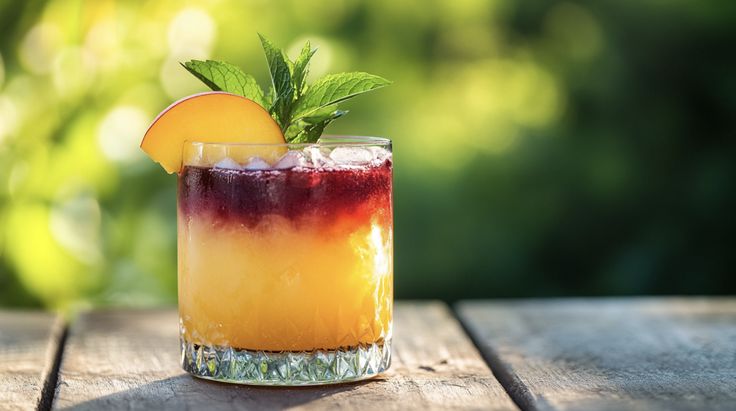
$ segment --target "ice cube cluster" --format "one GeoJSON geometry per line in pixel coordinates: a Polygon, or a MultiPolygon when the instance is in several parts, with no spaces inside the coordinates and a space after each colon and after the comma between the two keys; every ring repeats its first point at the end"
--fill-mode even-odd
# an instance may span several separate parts
{"type": "Polygon", "coordinates": [[[235,170],[248,170],[252,171],[263,170],[282,170],[296,168],[315,169],[348,169],[361,168],[380,165],[391,158],[391,152],[381,147],[362,147],[342,146],[330,149],[326,147],[308,146],[301,150],[290,150],[280,158],[274,164],[270,164],[265,160],[259,157],[253,157],[245,164],[241,164],[231,158],[227,157],[215,163],[213,168],[235,170]]]}

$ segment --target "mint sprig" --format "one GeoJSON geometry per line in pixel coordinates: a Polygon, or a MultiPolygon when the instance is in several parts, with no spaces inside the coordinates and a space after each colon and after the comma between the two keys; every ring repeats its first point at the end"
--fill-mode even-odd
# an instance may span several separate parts
{"type": "Polygon", "coordinates": [[[312,114],[316,111],[325,107],[333,105],[353,97],[385,86],[391,83],[388,80],[372,74],[361,72],[352,72],[329,75],[321,79],[310,87],[296,103],[294,111],[294,117],[299,118],[306,117],[312,114]]]}
{"type": "Polygon", "coordinates": [[[299,143],[307,143],[317,141],[323,132],[326,126],[334,120],[347,114],[348,110],[340,110],[333,106],[329,106],[313,113],[308,117],[303,117],[294,121],[287,130],[285,134],[291,136],[288,142],[299,143]]]}
{"type": "Polygon", "coordinates": [[[224,91],[243,96],[252,100],[263,106],[268,104],[260,87],[253,76],[245,73],[238,67],[229,63],[218,61],[208,60],[204,61],[196,60],[192,60],[181,65],[192,74],[203,82],[214,91],[224,91]]]}
{"type": "Polygon", "coordinates": [[[281,50],[277,48],[268,40],[259,34],[263,49],[266,56],[272,82],[273,96],[269,110],[284,131],[286,122],[290,119],[290,114],[294,97],[294,84],[291,75],[292,71],[292,67],[287,63],[288,59],[281,50]]]}
{"type": "Polygon", "coordinates": [[[181,65],[211,89],[217,91],[224,91],[243,96],[252,100],[268,110],[280,127],[288,143],[312,143],[317,141],[325,129],[332,121],[345,115],[347,111],[338,109],[338,103],[364,93],[384,87],[392,83],[382,77],[362,72],[353,72],[328,75],[311,85],[306,84],[310,61],[317,50],[312,48],[308,41],[294,61],[290,60],[282,50],[277,48],[267,39],[259,34],[266,58],[272,83],[266,93],[259,87],[253,76],[245,73],[238,67],[225,62],[209,60],[204,61],[192,60],[181,65]]]}
{"type": "Polygon", "coordinates": [[[311,44],[307,40],[299,55],[293,64],[292,75],[293,84],[298,98],[302,95],[306,85],[305,82],[309,69],[309,62],[317,50],[311,48],[311,44]]]}

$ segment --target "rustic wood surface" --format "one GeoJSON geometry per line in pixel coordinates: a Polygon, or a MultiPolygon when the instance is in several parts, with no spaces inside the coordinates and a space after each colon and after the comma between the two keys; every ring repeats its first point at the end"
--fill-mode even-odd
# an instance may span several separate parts
{"type": "Polygon", "coordinates": [[[41,402],[44,386],[54,373],[54,364],[63,328],[61,321],[51,314],[36,312],[26,312],[0,311],[0,388],[0,409],[4,410],[19,409],[35,409],[40,406],[45,406],[41,402]]]}
{"type": "Polygon", "coordinates": [[[383,376],[370,381],[322,387],[284,388],[267,388],[230,385],[196,379],[184,373],[179,366],[178,321],[175,310],[155,311],[102,311],[83,315],[70,329],[59,375],[59,385],[53,408],[94,409],[283,409],[379,409],[384,410],[429,409],[516,409],[514,404],[494,377],[476,349],[445,306],[439,303],[398,303],[395,312],[394,358],[390,371],[383,376]]]}
{"type": "Polygon", "coordinates": [[[460,317],[480,347],[497,377],[523,409],[556,410],[736,410],[736,299],[640,299],[577,299],[501,302],[463,302],[457,306],[460,317]]]}

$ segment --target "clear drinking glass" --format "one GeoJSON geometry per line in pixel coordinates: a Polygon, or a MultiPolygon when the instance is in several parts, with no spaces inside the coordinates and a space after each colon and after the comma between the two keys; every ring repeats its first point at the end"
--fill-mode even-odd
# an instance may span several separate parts
{"type": "Polygon", "coordinates": [[[390,365],[393,297],[393,230],[391,141],[373,137],[324,137],[316,144],[287,144],[277,145],[185,142],[183,166],[178,182],[178,289],[183,369],[195,376],[228,382],[270,385],[309,385],[365,379],[386,370],[390,365]]]}

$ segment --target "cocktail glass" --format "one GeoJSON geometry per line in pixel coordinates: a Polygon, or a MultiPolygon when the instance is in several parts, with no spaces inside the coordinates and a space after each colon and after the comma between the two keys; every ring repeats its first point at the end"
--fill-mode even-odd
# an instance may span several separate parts
{"type": "Polygon", "coordinates": [[[390,141],[380,137],[322,137],[317,144],[225,144],[185,142],[183,167],[178,179],[178,287],[182,365],[187,372],[202,378],[239,383],[269,385],[312,385],[366,379],[389,368],[391,356],[393,285],[392,159],[390,141]]]}

